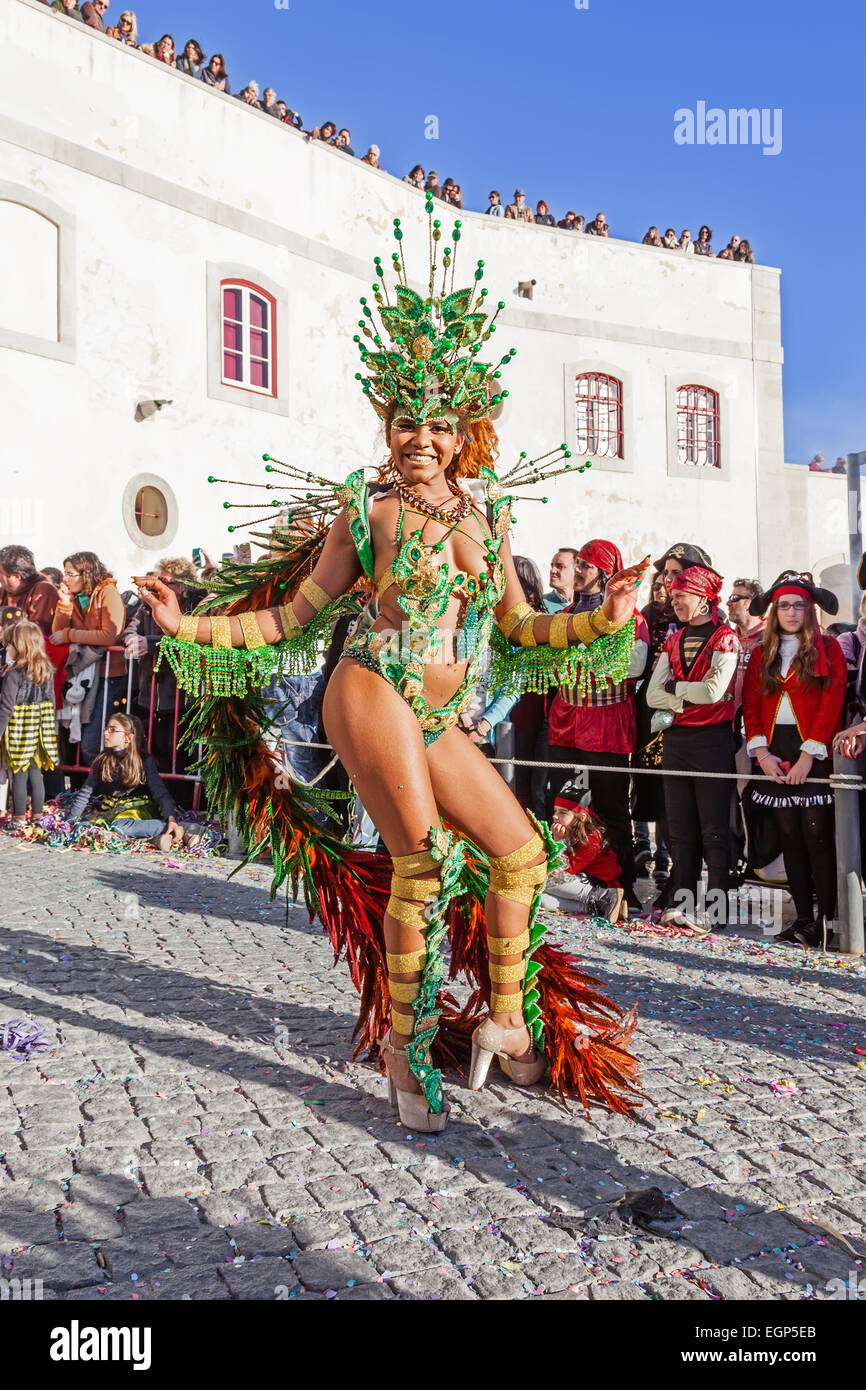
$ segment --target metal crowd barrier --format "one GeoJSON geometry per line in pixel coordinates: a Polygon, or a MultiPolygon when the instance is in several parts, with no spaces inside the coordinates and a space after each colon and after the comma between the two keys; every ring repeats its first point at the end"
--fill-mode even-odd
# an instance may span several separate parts
{"type": "MultiPolygon", "coordinates": [[[[175,684],[172,717],[171,759],[170,771],[159,767],[160,775],[165,782],[192,783],[192,811],[198,811],[201,803],[201,779],[194,774],[178,771],[178,732],[180,716],[180,692],[175,684]]],[[[123,645],[106,648],[104,663],[100,677],[103,681],[102,704],[100,717],[100,739],[110,716],[108,709],[108,674],[111,653],[123,653],[127,666],[126,713],[136,714],[136,708],[133,703],[133,691],[138,685],[135,677],[139,663],[138,658],[129,655],[123,645]]],[[[145,720],[147,752],[153,752],[154,721],[156,701],[157,676],[152,672],[145,720]]],[[[75,746],[75,762],[58,764],[58,772],[87,774],[88,768],[81,760],[81,743],[77,742],[75,746]]]]}
{"type": "MultiPolygon", "coordinates": [[[[864,954],[864,899],[860,845],[860,796],[864,783],[858,763],[834,753],[833,772],[829,778],[810,778],[814,783],[831,787],[834,798],[838,896],[837,917],[834,927],[843,953],[864,954]]],[[[495,755],[489,760],[497,766],[505,782],[513,789],[516,767],[544,768],[559,772],[566,770],[574,773],[600,771],[632,776],[692,777],[694,773],[651,768],[593,765],[514,758],[514,726],[504,720],[496,729],[495,755]]],[[[164,780],[193,784],[192,809],[198,811],[201,801],[201,780],[195,774],[178,771],[178,732],[180,716],[180,691],[175,687],[172,717],[171,770],[159,771],[164,780]]],[[[108,720],[108,692],[107,681],[110,652],[123,652],[127,663],[127,711],[133,711],[132,695],[138,658],[130,657],[123,646],[106,649],[101,717],[101,731],[108,720]]],[[[152,673],[147,711],[147,749],[152,751],[156,698],[157,676],[152,673]]],[[[333,752],[330,744],[283,739],[285,746],[300,746],[333,752]]],[[[86,772],[86,767],[80,762],[80,742],[76,747],[76,763],[58,765],[63,773],[86,772]]],[[[706,772],[701,777],[741,782],[743,773],[706,772]]]]}

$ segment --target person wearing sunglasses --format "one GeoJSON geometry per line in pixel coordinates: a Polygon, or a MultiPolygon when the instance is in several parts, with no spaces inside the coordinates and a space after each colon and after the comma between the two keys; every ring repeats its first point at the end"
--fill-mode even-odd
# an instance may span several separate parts
{"type": "Polygon", "coordinates": [[[834,736],[840,728],[847,683],[846,661],[837,639],[821,631],[816,609],[832,614],[838,612],[838,600],[831,591],[817,587],[811,575],[787,571],[769,589],[755,597],[749,606],[753,617],[767,615],[762,644],[752,652],[743,684],[743,710],[747,748],[759,775],[746,791],[754,806],[768,808],[776,817],[789,890],[794,901],[796,920],[779,938],[813,948],[826,943],[826,925],[835,917],[836,893],[833,798],[827,779],[832,771],[830,752],[834,736]]]}

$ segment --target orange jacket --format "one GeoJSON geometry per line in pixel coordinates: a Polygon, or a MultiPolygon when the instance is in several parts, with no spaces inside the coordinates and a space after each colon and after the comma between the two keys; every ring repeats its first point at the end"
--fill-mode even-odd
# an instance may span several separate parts
{"type": "MultiPolygon", "coordinates": [[[[52,625],[52,632],[63,631],[67,642],[85,645],[110,647],[118,644],[126,621],[125,608],[113,577],[109,576],[98,584],[91,595],[86,611],[82,613],[76,601],[70,602],[58,602],[52,625]]],[[[109,676],[124,675],[126,668],[124,652],[111,653],[109,660],[109,676]]]]}

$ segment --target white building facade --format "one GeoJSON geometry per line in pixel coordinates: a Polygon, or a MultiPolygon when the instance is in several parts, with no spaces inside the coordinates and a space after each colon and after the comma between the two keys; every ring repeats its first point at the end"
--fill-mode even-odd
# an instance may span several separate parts
{"type": "MultiPolygon", "coordinates": [[[[160,557],[202,547],[217,558],[245,534],[227,535],[222,500],[243,490],[207,485],[206,477],[261,481],[264,451],[335,478],[384,458],[384,439],[355,379],[358,297],[369,291],[376,253],[390,263],[393,217],[401,218],[409,276],[425,275],[427,236],[423,197],[396,178],[368,167],[30,0],[9,0],[0,11],[0,44],[7,60],[0,95],[0,400],[4,462],[0,544],[27,543],[40,563],[58,565],[71,550],[94,549],[113,569],[121,586],[160,557]]],[[[783,464],[779,272],[465,214],[456,283],[471,283],[475,261],[482,257],[491,300],[505,299],[494,344],[518,353],[502,380],[511,393],[497,422],[503,461],[544,452],[564,440],[593,470],[547,486],[548,506],[518,505],[515,548],[545,565],[554,549],[596,536],[615,538],[628,560],[661,553],[675,539],[699,542],[726,576],[757,573],[769,580],[784,564],[811,564],[808,535],[791,527],[790,472],[783,464]],[[534,281],[532,300],[516,289],[534,281]]]]}

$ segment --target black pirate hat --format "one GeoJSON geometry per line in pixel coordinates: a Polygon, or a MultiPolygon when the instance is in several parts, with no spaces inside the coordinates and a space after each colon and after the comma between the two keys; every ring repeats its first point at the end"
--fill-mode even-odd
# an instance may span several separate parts
{"type": "Polygon", "coordinates": [[[666,562],[669,558],[673,558],[680,562],[683,568],[695,567],[712,568],[712,562],[708,553],[702,548],[691,543],[683,542],[677,542],[668,548],[660,558],[653,562],[654,570],[662,572],[666,562]]]}
{"type": "Polygon", "coordinates": [[[754,597],[749,606],[751,616],[760,617],[764,615],[779,593],[789,590],[801,590],[816,605],[832,616],[838,612],[838,597],[830,590],[817,586],[811,573],[789,570],[782,573],[767,590],[754,597]]]}

